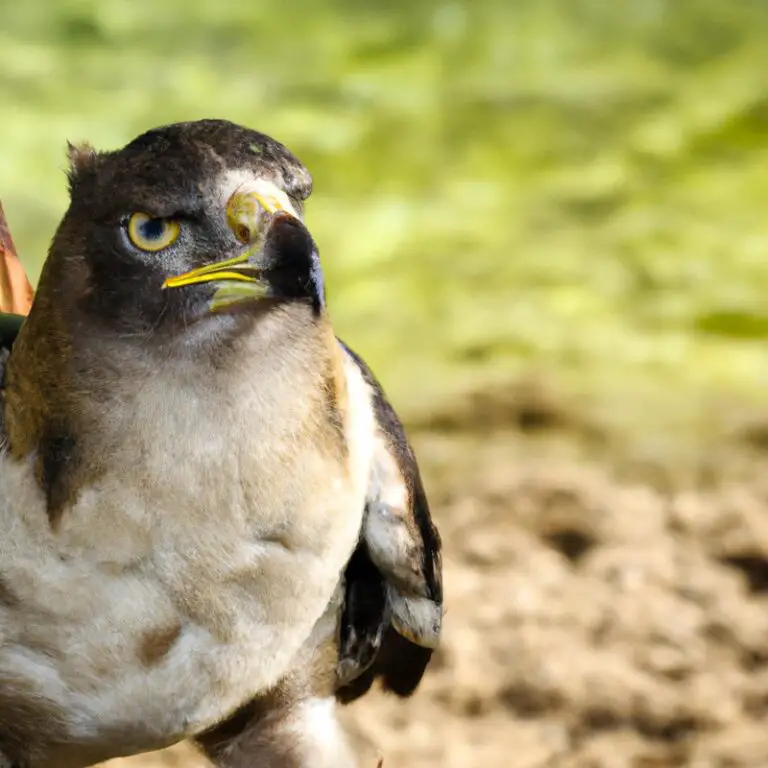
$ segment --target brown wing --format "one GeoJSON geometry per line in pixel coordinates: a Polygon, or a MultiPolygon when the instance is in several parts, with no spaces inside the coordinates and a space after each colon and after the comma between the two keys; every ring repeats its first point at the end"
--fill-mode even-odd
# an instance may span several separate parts
{"type": "Polygon", "coordinates": [[[340,631],[337,699],[343,702],[352,701],[365,693],[377,678],[389,690],[401,696],[409,696],[417,688],[439,639],[443,610],[441,544],[438,532],[432,521],[417,462],[400,420],[372,372],[361,358],[340,341],[346,352],[358,366],[371,389],[378,430],[374,467],[360,540],[345,572],[345,596],[340,631]]]}

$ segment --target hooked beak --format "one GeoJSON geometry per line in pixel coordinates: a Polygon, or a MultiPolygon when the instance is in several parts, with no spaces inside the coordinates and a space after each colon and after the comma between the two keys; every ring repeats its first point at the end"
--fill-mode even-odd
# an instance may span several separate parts
{"type": "Polygon", "coordinates": [[[243,302],[266,298],[274,295],[272,287],[265,278],[265,270],[258,260],[266,234],[276,216],[281,215],[299,218],[287,195],[270,182],[258,179],[257,188],[233,194],[227,204],[227,222],[237,238],[250,246],[245,252],[229,259],[208,264],[188,272],[167,278],[161,288],[169,289],[204,283],[217,283],[216,290],[209,304],[210,311],[216,311],[243,302]]]}

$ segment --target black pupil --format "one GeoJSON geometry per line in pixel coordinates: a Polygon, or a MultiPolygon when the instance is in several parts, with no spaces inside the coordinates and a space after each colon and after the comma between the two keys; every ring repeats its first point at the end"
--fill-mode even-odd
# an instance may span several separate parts
{"type": "Polygon", "coordinates": [[[139,225],[139,230],[142,237],[147,240],[152,241],[161,239],[165,231],[165,223],[163,219],[159,218],[152,218],[154,219],[149,219],[139,225]]]}

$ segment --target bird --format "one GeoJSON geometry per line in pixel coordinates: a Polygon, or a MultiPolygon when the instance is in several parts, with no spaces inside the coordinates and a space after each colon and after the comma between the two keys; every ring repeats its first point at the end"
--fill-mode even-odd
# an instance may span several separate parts
{"type": "Polygon", "coordinates": [[[221,768],[356,766],[356,759],[337,720],[337,707],[362,697],[376,681],[399,697],[415,692],[439,643],[443,611],[441,546],[415,456],[401,421],[371,369],[333,331],[318,248],[303,219],[313,180],[293,152],[267,135],[225,120],[208,119],[153,127],[117,151],[98,151],[88,144],[69,145],[69,205],[54,235],[28,315],[0,317],[0,343],[3,347],[0,494],[0,767],[77,768],[190,740],[221,768]]]}

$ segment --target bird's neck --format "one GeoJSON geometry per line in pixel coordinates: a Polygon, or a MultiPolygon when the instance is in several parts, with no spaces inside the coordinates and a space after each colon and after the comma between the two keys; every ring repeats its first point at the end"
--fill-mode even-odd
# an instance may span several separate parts
{"type": "Polygon", "coordinates": [[[31,315],[9,360],[5,417],[10,450],[19,460],[33,457],[37,478],[47,497],[49,515],[53,523],[75,502],[82,488],[95,482],[113,466],[123,466],[138,479],[146,462],[164,462],[172,472],[172,463],[218,443],[226,451],[228,441],[245,440],[250,432],[260,433],[268,444],[271,430],[299,430],[314,419],[315,399],[339,385],[338,351],[328,321],[314,317],[308,307],[295,305],[261,317],[249,330],[212,349],[180,342],[161,351],[152,348],[151,340],[124,339],[92,329],[75,336],[70,328],[55,327],[39,328],[31,315]]]}

